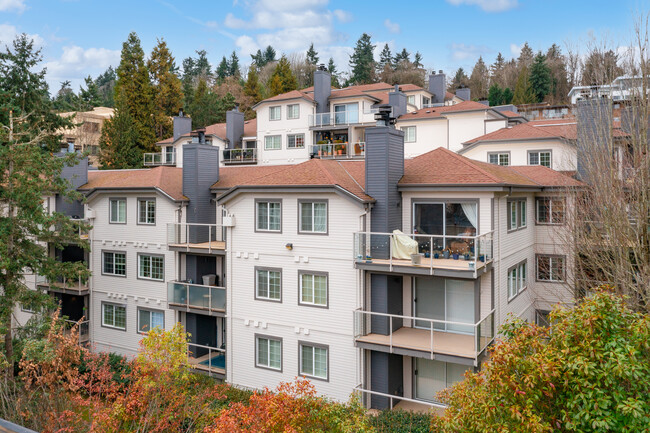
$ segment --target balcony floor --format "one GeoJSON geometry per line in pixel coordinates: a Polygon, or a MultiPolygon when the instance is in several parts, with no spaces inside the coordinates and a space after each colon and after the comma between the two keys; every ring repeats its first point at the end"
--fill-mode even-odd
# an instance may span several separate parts
{"type": "Polygon", "coordinates": [[[70,294],[77,295],[83,295],[88,294],[89,290],[88,285],[81,285],[73,283],[71,284],[60,282],[44,282],[40,283],[36,283],[37,287],[45,288],[45,289],[50,291],[70,294]]]}
{"type": "MultiPolygon", "coordinates": [[[[462,334],[438,331],[433,330],[433,352],[439,354],[458,356],[466,358],[476,358],[474,335],[462,334]]],[[[415,328],[403,327],[393,332],[392,341],[392,346],[401,348],[431,353],[431,336],[429,330],[415,328]]],[[[356,339],[358,342],[390,346],[390,336],[379,334],[371,333],[356,339]]]]}
{"type": "Polygon", "coordinates": [[[168,244],[168,248],[179,249],[187,249],[201,251],[215,251],[224,252],[226,248],[226,243],[223,241],[209,241],[211,242],[195,243],[172,243],[168,244]]]}
{"type": "MultiPolygon", "coordinates": [[[[392,259],[392,266],[403,266],[417,268],[428,268],[432,267],[436,269],[456,270],[467,271],[472,270],[470,267],[470,263],[474,263],[473,261],[461,260],[462,259],[455,260],[451,258],[450,259],[438,258],[439,259],[422,257],[420,264],[413,264],[410,259],[392,259]]],[[[376,259],[372,258],[372,263],[380,264],[389,266],[391,262],[389,259],[376,259]]],[[[476,261],[476,269],[478,270],[486,266],[486,262],[476,261]]]]}
{"type": "MultiPolygon", "coordinates": [[[[192,367],[196,370],[198,370],[210,373],[215,374],[225,375],[225,368],[222,368],[214,366],[211,367],[205,362],[209,360],[210,354],[206,354],[198,358],[189,357],[189,362],[192,367]]],[[[212,356],[214,358],[220,356],[213,353],[212,356]]]]}

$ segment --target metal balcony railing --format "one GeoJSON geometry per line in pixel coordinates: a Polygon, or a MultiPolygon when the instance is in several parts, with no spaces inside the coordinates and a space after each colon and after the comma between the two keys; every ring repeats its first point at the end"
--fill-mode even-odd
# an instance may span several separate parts
{"type": "Polygon", "coordinates": [[[225,357],[226,351],[225,347],[219,348],[203,345],[191,343],[187,343],[188,352],[188,359],[190,364],[194,369],[206,372],[210,375],[215,374],[225,374],[225,357]]]}
{"type": "Polygon", "coordinates": [[[213,224],[189,223],[167,223],[167,241],[168,247],[175,249],[185,248],[188,251],[194,249],[210,253],[224,251],[225,249],[225,232],[221,225],[213,224]]]}
{"type": "Polygon", "coordinates": [[[428,409],[446,409],[448,406],[442,403],[439,403],[409,398],[380,392],[371,390],[359,384],[353,390],[361,395],[361,401],[364,407],[370,407],[370,399],[372,396],[383,397],[389,400],[389,407],[392,408],[399,409],[399,402],[397,406],[393,403],[396,400],[400,402],[407,402],[417,406],[420,405],[428,409]]]}
{"type": "Polygon", "coordinates": [[[493,260],[493,230],[484,234],[476,236],[452,235],[433,235],[415,234],[358,232],[354,234],[354,260],[358,263],[370,263],[387,265],[391,271],[396,266],[428,267],[432,276],[435,269],[443,269],[465,271],[473,271],[476,277],[476,271],[493,260]]]}
{"type": "Polygon", "coordinates": [[[79,322],[71,320],[63,320],[64,324],[64,328],[66,332],[69,332],[74,326],[78,325],[77,331],[78,333],[78,340],[79,344],[84,344],[90,340],[89,333],[89,325],[90,321],[88,320],[79,321],[79,322]]]}
{"type": "Polygon", "coordinates": [[[78,294],[83,294],[89,290],[88,279],[81,275],[76,278],[68,278],[61,276],[54,279],[50,279],[44,276],[36,274],[35,278],[36,286],[44,288],[48,290],[59,291],[78,292],[78,294]]]}
{"type": "MultiPolygon", "coordinates": [[[[356,341],[387,346],[392,354],[394,348],[401,348],[429,353],[432,360],[435,353],[476,359],[495,338],[494,309],[477,323],[469,323],[431,319],[427,318],[374,312],[359,309],[354,311],[354,336],[356,341]]],[[[475,308],[472,304],[469,308],[475,308]]]]}
{"type": "Polygon", "coordinates": [[[337,126],[356,124],[360,123],[360,115],[359,110],[349,110],[347,111],[343,111],[320,113],[309,115],[308,121],[310,127],[337,126]]]}
{"type": "Polygon", "coordinates": [[[179,281],[168,282],[168,304],[171,306],[186,308],[188,312],[191,309],[225,313],[226,309],[226,287],[200,285],[179,281]]]}
{"type": "Polygon", "coordinates": [[[250,149],[224,149],[222,153],[223,159],[224,164],[251,164],[257,162],[257,148],[252,148],[250,149]]]}
{"type": "Polygon", "coordinates": [[[331,143],[310,145],[310,154],[313,158],[328,159],[338,159],[361,158],[365,156],[365,142],[346,143],[331,143]]]}
{"type": "Polygon", "coordinates": [[[144,157],[143,164],[145,166],[159,166],[163,165],[172,166],[176,164],[175,157],[175,152],[169,153],[162,151],[161,152],[149,153],[143,153],[143,159],[144,157]]]}

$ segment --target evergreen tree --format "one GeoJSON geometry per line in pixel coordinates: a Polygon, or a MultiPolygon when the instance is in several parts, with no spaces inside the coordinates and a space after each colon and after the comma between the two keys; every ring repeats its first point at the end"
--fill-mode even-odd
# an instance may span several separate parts
{"type": "Polygon", "coordinates": [[[292,72],[288,59],[283,55],[277,64],[274,71],[269,80],[268,89],[269,87],[270,96],[273,96],[291,91],[297,89],[297,82],[296,78],[292,72]]]}
{"type": "Polygon", "coordinates": [[[254,105],[262,100],[262,87],[259,81],[259,77],[257,71],[255,67],[251,66],[249,69],[246,82],[244,86],[244,94],[252,98],[251,105],[254,105]]]}
{"type": "Polygon", "coordinates": [[[397,54],[396,55],[394,59],[394,63],[397,67],[402,61],[410,61],[410,53],[405,49],[407,48],[403,48],[403,50],[397,54]]]}
{"type": "Polygon", "coordinates": [[[315,51],[313,41],[306,53],[306,60],[308,64],[316,66],[318,64],[319,60],[318,53],[315,51]]]}
{"type": "Polygon", "coordinates": [[[189,108],[192,104],[194,94],[195,86],[194,82],[196,77],[195,72],[195,63],[193,58],[189,57],[183,60],[182,65],[183,70],[182,79],[182,86],[184,97],[184,107],[189,108]]]}
{"type": "Polygon", "coordinates": [[[121,96],[116,99],[116,105],[113,117],[104,121],[102,128],[100,139],[100,151],[99,158],[102,169],[127,169],[141,166],[143,162],[141,149],[138,143],[138,130],[134,119],[131,115],[128,107],[125,102],[125,98],[121,96]]]}
{"type": "Polygon", "coordinates": [[[503,104],[503,90],[499,86],[499,85],[495,83],[490,86],[488,94],[488,100],[490,106],[497,106],[503,104]]]}
{"type": "Polygon", "coordinates": [[[203,128],[209,125],[219,122],[219,98],[209,89],[205,80],[200,79],[194,95],[193,104],[189,108],[194,128],[203,128]]]}
{"type": "Polygon", "coordinates": [[[349,64],[351,68],[351,72],[350,81],[355,84],[369,84],[375,81],[374,75],[375,63],[373,53],[375,47],[371,42],[371,36],[364,32],[357,42],[353,53],[350,57],[349,64]]]}
{"type": "Polygon", "coordinates": [[[479,100],[487,99],[488,95],[489,77],[489,72],[481,56],[479,57],[472,71],[469,81],[469,85],[473,97],[479,100]]]}
{"type": "Polygon", "coordinates": [[[552,80],[551,87],[552,103],[556,104],[561,103],[566,101],[568,93],[571,87],[569,83],[568,77],[567,58],[563,55],[559,46],[554,43],[548,50],[546,54],[547,60],[547,64],[551,72],[552,80]]]}
{"type": "Polygon", "coordinates": [[[332,86],[336,88],[340,88],[341,86],[339,80],[339,78],[336,66],[332,57],[331,56],[328,62],[327,69],[331,76],[332,82],[332,86]]]}
{"type": "Polygon", "coordinates": [[[505,80],[503,76],[503,73],[505,65],[505,60],[502,54],[499,52],[496,57],[495,61],[490,67],[491,83],[497,84],[501,87],[505,85],[505,80]]]}
{"type": "Polygon", "coordinates": [[[455,73],[449,88],[450,91],[454,91],[459,88],[468,86],[469,80],[463,68],[461,66],[455,73]]]}
{"type": "Polygon", "coordinates": [[[102,99],[99,92],[99,89],[95,81],[92,80],[91,76],[85,77],[86,88],[80,87],[79,98],[80,108],[85,111],[91,110],[94,107],[102,106],[102,99]]]}
{"type": "Polygon", "coordinates": [[[422,68],[423,66],[422,61],[422,57],[421,52],[420,54],[419,51],[415,53],[413,65],[417,68],[422,68]]]}
{"type": "Polygon", "coordinates": [[[115,85],[115,104],[123,107],[134,121],[137,134],[135,141],[141,153],[155,149],[154,144],[157,138],[154,132],[153,105],[153,97],[149,74],[144,58],[144,53],[141,47],[139,38],[133,31],[123,45],[120,64],[117,70],[118,79],[115,85]]]}
{"type": "Polygon", "coordinates": [[[100,95],[101,101],[101,106],[110,107],[114,107],[114,88],[117,77],[114,69],[110,66],[109,66],[106,71],[98,76],[95,80],[95,84],[97,87],[100,95]]]}
{"type": "Polygon", "coordinates": [[[276,51],[271,45],[267,46],[264,52],[264,63],[265,65],[269,63],[277,61],[276,60],[276,51]]]}
{"type": "Polygon", "coordinates": [[[70,81],[67,80],[61,83],[61,87],[53,101],[53,107],[56,111],[61,112],[66,112],[77,111],[79,107],[79,101],[77,96],[72,89],[70,81]]]}
{"type": "Polygon", "coordinates": [[[229,91],[224,97],[218,100],[217,108],[216,123],[222,123],[226,121],[226,112],[235,108],[236,102],[235,98],[229,91]]]}
{"type": "Polygon", "coordinates": [[[510,104],[513,102],[514,94],[512,90],[508,87],[503,90],[502,103],[503,104],[510,104]]]}
{"type": "Polygon", "coordinates": [[[199,50],[195,52],[197,53],[198,57],[194,62],[194,75],[196,79],[202,79],[209,83],[213,79],[212,71],[212,67],[207,58],[207,52],[204,50],[199,50]]]}
{"type": "Polygon", "coordinates": [[[228,76],[239,77],[240,77],[239,62],[238,56],[237,56],[235,51],[233,50],[228,63],[228,76]]]}
{"type": "Polygon", "coordinates": [[[253,65],[254,65],[258,68],[263,68],[261,67],[265,66],[264,60],[264,56],[261,50],[259,48],[256,53],[257,54],[251,54],[251,58],[253,65]]]}
{"type": "Polygon", "coordinates": [[[181,88],[181,82],[177,75],[173,72],[175,69],[175,62],[173,57],[164,40],[159,40],[156,46],[153,50],[147,64],[150,75],[153,88],[153,118],[156,137],[160,140],[171,136],[173,132],[172,123],[170,117],[178,114],[179,110],[183,107],[183,94],[181,88]]]}
{"type": "Polygon", "coordinates": [[[228,62],[225,56],[223,56],[221,61],[218,66],[216,70],[216,75],[219,80],[222,80],[226,78],[229,74],[229,67],[228,62]]]}
{"type": "Polygon", "coordinates": [[[74,242],[86,250],[88,242],[79,238],[75,225],[69,217],[58,212],[52,212],[42,204],[45,196],[55,196],[67,199],[82,199],[61,176],[62,167],[78,163],[79,155],[72,153],[62,157],[54,156],[50,150],[58,149],[61,137],[55,131],[72,125],[70,120],[62,118],[54,112],[45,79],[45,69],[40,69],[41,51],[34,48],[34,42],[22,33],[0,52],[0,148],[0,206],[2,210],[0,221],[0,332],[3,337],[2,349],[4,353],[2,366],[8,378],[14,376],[14,366],[21,354],[14,354],[13,336],[23,326],[12,319],[17,303],[29,305],[37,311],[45,311],[53,306],[50,296],[40,291],[31,290],[25,285],[24,274],[39,274],[53,281],[62,278],[71,279],[88,279],[88,270],[83,262],[62,263],[49,254],[46,244],[61,245],[74,242]]]}
{"type": "Polygon", "coordinates": [[[542,102],[547,94],[551,93],[552,79],[550,69],[546,63],[546,56],[540,52],[536,55],[531,67],[530,76],[530,83],[531,89],[536,98],[536,102],[542,102]]]}
{"type": "Polygon", "coordinates": [[[529,69],[532,63],[534,54],[532,49],[526,41],[520,52],[519,59],[518,57],[517,64],[518,67],[521,71],[521,68],[525,67],[529,69]]]}
{"type": "Polygon", "coordinates": [[[512,102],[516,105],[533,103],[536,102],[536,97],[530,85],[528,69],[524,65],[519,74],[514,92],[513,98],[512,102]]]}
{"type": "Polygon", "coordinates": [[[383,72],[387,66],[392,69],[394,67],[393,62],[393,58],[392,53],[388,44],[385,44],[380,54],[378,65],[377,69],[379,73],[383,72]]]}

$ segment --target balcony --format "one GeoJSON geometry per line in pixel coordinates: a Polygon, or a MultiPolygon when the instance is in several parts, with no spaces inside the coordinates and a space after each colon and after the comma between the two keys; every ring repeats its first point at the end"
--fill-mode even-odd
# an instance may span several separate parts
{"type": "Polygon", "coordinates": [[[78,341],[80,345],[84,345],[90,341],[89,332],[89,320],[79,321],[79,322],[71,320],[63,320],[63,324],[65,333],[69,334],[74,326],[79,326],[77,327],[78,337],[78,341]]]}
{"type": "Polygon", "coordinates": [[[317,128],[333,126],[347,126],[361,123],[360,120],[360,114],[358,110],[350,110],[346,111],[340,111],[336,112],[320,113],[309,115],[308,121],[309,127],[317,128]]]}
{"type": "Polygon", "coordinates": [[[63,277],[59,277],[53,280],[51,280],[44,276],[40,275],[36,275],[36,287],[42,289],[52,292],[64,293],[74,295],[79,295],[81,296],[89,294],[89,289],[88,280],[82,277],[71,279],[63,277]]]}
{"type": "Polygon", "coordinates": [[[249,149],[224,149],[222,153],[222,157],[224,165],[236,165],[257,164],[257,148],[251,148],[249,149]]]}
{"type": "Polygon", "coordinates": [[[168,304],[169,308],[177,310],[210,315],[224,315],[226,311],[226,289],[223,287],[200,285],[177,281],[168,282],[168,304]]]}
{"type": "Polygon", "coordinates": [[[419,234],[358,232],[354,234],[354,259],[356,268],[361,269],[396,272],[421,275],[433,275],[446,277],[469,278],[476,278],[491,269],[493,258],[493,231],[477,236],[449,235],[423,235],[419,234]]]}
{"type": "Polygon", "coordinates": [[[166,166],[176,166],[175,156],[175,152],[169,153],[162,151],[161,152],[149,153],[143,153],[143,164],[145,167],[166,166]]]}
{"type": "Polygon", "coordinates": [[[218,348],[196,344],[188,343],[188,360],[193,369],[206,373],[211,376],[215,375],[219,377],[225,377],[225,348],[218,348]]]}
{"type": "Polygon", "coordinates": [[[396,395],[388,394],[371,390],[360,384],[355,387],[354,391],[360,395],[360,400],[365,407],[370,407],[370,401],[372,396],[385,397],[389,402],[389,407],[390,407],[396,410],[401,410],[419,413],[431,413],[439,416],[443,415],[447,406],[441,403],[438,403],[414,399],[396,395]]]}
{"type": "Polygon", "coordinates": [[[474,365],[478,365],[477,359],[493,340],[495,335],[494,322],[494,310],[478,322],[473,324],[383,313],[364,311],[360,309],[354,311],[354,322],[355,344],[360,347],[405,355],[415,355],[432,359],[439,355],[472,360],[474,365]],[[386,331],[381,333],[377,331],[386,331]]]}
{"type": "Polygon", "coordinates": [[[344,142],[346,143],[336,143],[318,144],[310,145],[310,148],[309,152],[312,158],[325,159],[360,159],[365,157],[365,142],[350,143],[344,142]]]}
{"type": "Polygon", "coordinates": [[[225,255],[226,242],[225,241],[225,234],[222,226],[215,224],[185,223],[167,223],[167,242],[169,250],[201,254],[210,254],[225,255]]]}

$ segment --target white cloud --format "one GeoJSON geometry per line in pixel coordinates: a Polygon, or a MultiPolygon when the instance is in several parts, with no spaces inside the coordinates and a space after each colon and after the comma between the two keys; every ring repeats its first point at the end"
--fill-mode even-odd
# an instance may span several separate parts
{"type": "Polygon", "coordinates": [[[333,13],[337,20],[342,23],[346,23],[352,21],[353,16],[352,15],[352,14],[346,11],[339,9],[337,9],[333,11],[333,13]]]}
{"type": "Polygon", "coordinates": [[[454,43],[450,45],[451,53],[451,57],[453,61],[460,62],[468,60],[473,60],[486,53],[490,52],[489,48],[485,46],[467,45],[462,43],[458,44],[454,43]]]}
{"type": "Polygon", "coordinates": [[[73,89],[75,89],[83,83],[83,79],[90,74],[94,76],[104,71],[109,66],[115,67],[119,64],[120,58],[120,51],[103,48],[91,48],[85,49],[75,45],[63,47],[63,52],[58,59],[47,61],[44,65],[47,69],[47,79],[50,86],[50,92],[55,93],[59,87],[61,81],[71,80],[73,89]]]}
{"type": "Polygon", "coordinates": [[[0,0],[0,11],[13,11],[21,13],[26,9],[25,0],[0,0]]]}
{"type": "Polygon", "coordinates": [[[256,53],[260,46],[256,43],[254,39],[247,35],[242,35],[235,40],[235,44],[238,48],[241,53],[247,55],[256,53]]]}
{"type": "Polygon", "coordinates": [[[518,44],[511,43],[510,46],[510,51],[513,57],[518,57],[520,54],[522,47],[523,49],[524,44],[516,45],[518,44]]]}
{"type": "Polygon", "coordinates": [[[518,0],[445,0],[449,3],[455,6],[464,5],[474,5],[480,7],[483,11],[488,12],[500,12],[508,10],[514,8],[518,6],[518,0]]]}
{"type": "Polygon", "coordinates": [[[388,29],[390,33],[400,33],[401,29],[400,30],[400,25],[401,24],[392,22],[389,18],[384,21],[384,26],[388,29]]]}
{"type": "MultiPolygon", "coordinates": [[[[18,29],[14,26],[9,24],[0,24],[0,47],[11,46],[13,41],[19,33],[18,29]]],[[[34,41],[34,45],[37,47],[42,47],[45,41],[40,35],[36,34],[28,34],[27,36],[34,41]]]]}

